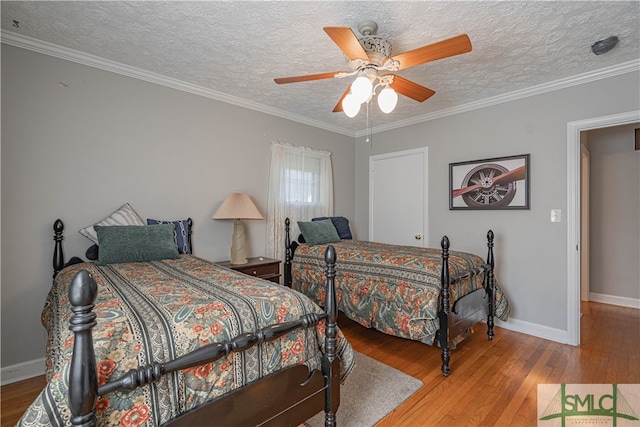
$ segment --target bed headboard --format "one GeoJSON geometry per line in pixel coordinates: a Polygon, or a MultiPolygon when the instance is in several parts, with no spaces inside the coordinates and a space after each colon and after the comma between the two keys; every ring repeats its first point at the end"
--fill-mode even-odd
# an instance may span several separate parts
{"type": "MultiPolygon", "coordinates": [[[[54,238],[53,271],[53,279],[57,276],[58,272],[68,265],[84,262],[81,258],[75,256],[69,259],[69,261],[65,263],[64,253],[62,246],[62,241],[64,238],[64,224],[61,219],[57,219],[53,224],[54,238]]],[[[189,228],[187,237],[189,246],[193,253],[193,242],[192,237],[193,221],[190,217],[187,219],[189,228]]]]}

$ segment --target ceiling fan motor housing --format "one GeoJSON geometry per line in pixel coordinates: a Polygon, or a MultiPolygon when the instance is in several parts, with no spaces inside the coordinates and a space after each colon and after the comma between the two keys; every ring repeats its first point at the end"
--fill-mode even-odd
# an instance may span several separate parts
{"type": "Polygon", "coordinates": [[[369,35],[367,36],[363,36],[360,41],[364,49],[367,53],[370,60],[378,65],[381,65],[385,59],[391,56],[392,45],[389,41],[381,37],[373,35],[369,35]]]}
{"type": "Polygon", "coordinates": [[[376,21],[369,20],[358,23],[358,31],[363,35],[359,40],[362,46],[367,53],[370,61],[379,66],[383,63],[385,59],[391,56],[392,44],[386,39],[376,35],[378,27],[376,21]]]}

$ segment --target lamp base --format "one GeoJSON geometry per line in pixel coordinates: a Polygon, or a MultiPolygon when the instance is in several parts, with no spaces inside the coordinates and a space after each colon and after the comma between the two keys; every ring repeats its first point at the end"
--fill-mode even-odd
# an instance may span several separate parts
{"type": "Polygon", "coordinates": [[[236,219],[234,222],[234,226],[232,238],[231,255],[231,264],[235,265],[244,264],[248,262],[246,255],[245,237],[244,224],[242,220],[236,219]]]}

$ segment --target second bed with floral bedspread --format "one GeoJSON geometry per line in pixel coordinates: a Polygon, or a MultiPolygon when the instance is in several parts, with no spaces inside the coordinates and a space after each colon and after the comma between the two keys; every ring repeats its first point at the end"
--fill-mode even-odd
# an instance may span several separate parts
{"type": "MultiPolygon", "coordinates": [[[[331,244],[336,248],[337,260],[336,290],[338,297],[338,306],[347,316],[363,325],[392,335],[419,341],[431,345],[435,343],[439,324],[438,311],[441,292],[441,275],[442,257],[440,249],[422,248],[353,240],[344,240],[331,244]]],[[[291,264],[292,286],[322,305],[325,291],[321,281],[323,272],[322,258],[326,245],[313,245],[302,244],[297,247],[291,264]]],[[[477,255],[454,251],[449,251],[449,271],[452,276],[481,266],[485,261],[477,255]]],[[[453,308],[457,300],[484,286],[485,274],[482,273],[463,280],[451,286],[451,304],[453,308]]],[[[503,320],[508,318],[510,307],[497,281],[495,287],[495,316],[503,320]]],[[[451,337],[452,348],[465,336],[451,337]]]]}

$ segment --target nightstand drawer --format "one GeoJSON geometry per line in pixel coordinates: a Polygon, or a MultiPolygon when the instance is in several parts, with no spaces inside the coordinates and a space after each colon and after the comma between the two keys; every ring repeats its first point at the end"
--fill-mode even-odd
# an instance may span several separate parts
{"type": "Polygon", "coordinates": [[[262,257],[247,258],[248,259],[246,264],[232,264],[228,261],[216,263],[248,275],[272,281],[276,283],[280,283],[280,261],[278,260],[262,257]]]}
{"type": "Polygon", "coordinates": [[[237,268],[238,271],[241,271],[246,274],[258,277],[261,277],[269,275],[279,275],[279,263],[274,263],[272,264],[260,265],[248,266],[245,268],[237,268]]]}

